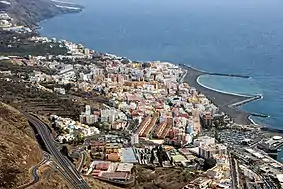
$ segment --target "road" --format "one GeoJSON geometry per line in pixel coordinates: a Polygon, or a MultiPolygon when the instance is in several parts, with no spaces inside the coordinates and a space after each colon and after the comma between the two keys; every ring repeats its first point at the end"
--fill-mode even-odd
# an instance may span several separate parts
{"type": "Polygon", "coordinates": [[[44,152],[44,159],[37,165],[33,167],[31,171],[32,173],[33,179],[32,181],[17,188],[18,189],[23,189],[31,186],[39,181],[39,175],[37,173],[38,168],[44,164],[48,161],[50,160],[50,154],[44,152]]]}
{"type": "Polygon", "coordinates": [[[57,147],[56,143],[52,137],[50,132],[46,125],[40,120],[34,116],[31,115],[27,113],[23,113],[27,118],[31,124],[35,126],[38,132],[50,153],[54,158],[58,165],[63,169],[63,173],[66,179],[71,186],[76,189],[91,189],[83,179],[72,163],[57,149],[57,147]]]}
{"type": "Polygon", "coordinates": [[[85,150],[82,154],[82,158],[79,166],[78,167],[78,171],[81,172],[85,161],[86,159],[86,154],[85,150]]]}
{"type": "Polygon", "coordinates": [[[236,159],[230,154],[229,154],[230,170],[231,175],[232,179],[232,188],[239,189],[243,188],[241,183],[239,170],[238,163],[237,159],[236,159]]]}

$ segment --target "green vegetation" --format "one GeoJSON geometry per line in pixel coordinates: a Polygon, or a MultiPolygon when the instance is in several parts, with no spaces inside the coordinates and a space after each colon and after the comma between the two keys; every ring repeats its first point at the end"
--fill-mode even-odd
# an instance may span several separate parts
{"type": "Polygon", "coordinates": [[[41,56],[45,56],[49,54],[56,55],[62,54],[66,54],[68,50],[64,47],[60,47],[60,43],[36,43],[32,41],[29,41],[28,38],[38,35],[34,33],[28,34],[20,34],[12,32],[4,31],[0,31],[0,56],[18,56],[27,57],[28,55],[41,56]]]}
{"type": "Polygon", "coordinates": [[[205,171],[206,170],[213,168],[216,164],[216,160],[212,158],[207,158],[209,159],[206,159],[203,166],[205,171]]]}

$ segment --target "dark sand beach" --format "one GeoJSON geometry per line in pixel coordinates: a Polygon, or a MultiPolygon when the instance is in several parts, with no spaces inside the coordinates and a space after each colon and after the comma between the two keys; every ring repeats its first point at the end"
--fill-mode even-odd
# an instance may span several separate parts
{"type": "MultiPolygon", "coordinates": [[[[218,106],[220,111],[224,112],[228,115],[233,119],[235,123],[247,125],[252,123],[249,117],[251,114],[242,110],[238,109],[235,107],[231,107],[231,105],[240,102],[244,101],[245,102],[249,102],[260,98],[254,97],[241,96],[230,94],[223,93],[206,88],[198,84],[197,79],[200,75],[207,74],[211,74],[183,65],[179,65],[188,71],[184,80],[186,82],[191,86],[195,88],[200,92],[202,93],[216,105],[218,106]]],[[[245,77],[247,76],[242,76],[245,77]]]]}

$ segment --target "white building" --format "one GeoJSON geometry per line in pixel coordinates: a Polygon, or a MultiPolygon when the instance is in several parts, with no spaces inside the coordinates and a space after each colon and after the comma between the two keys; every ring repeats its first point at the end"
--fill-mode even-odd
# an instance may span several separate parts
{"type": "Polygon", "coordinates": [[[90,114],[91,116],[91,109],[90,105],[86,105],[85,110],[85,115],[89,116],[90,114]]]}
{"type": "Polygon", "coordinates": [[[108,122],[113,123],[115,121],[117,113],[117,111],[113,109],[107,109],[105,110],[101,110],[101,122],[108,122]]]}
{"type": "Polygon", "coordinates": [[[206,158],[211,158],[215,155],[221,155],[219,156],[226,155],[227,155],[227,147],[225,145],[221,144],[212,144],[208,145],[203,145],[199,147],[199,155],[202,157],[208,159],[206,158]]]}
{"type": "Polygon", "coordinates": [[[73,71],[73,65],[69,64],[65,64],[67,65],[64,65],[63,69],[60,70],[59,74],[64,74],[68,72],[73,71]]]}
{"type": "Polygon", "coordinates": [[[104,71],[105,70],[98,68],[94,68],[96,69],[92,69],[92,72],[94,76],[103,75],[104,71]]]}
{"type": "Polygon", "coordinates": [[[194,142],[193,142],[195,146],[199,147],[202,146],[206,146],[210,145],[215,144],[215,138],[214,138],[207,136],[201,136],[194,140],[194,142]]]}
{"type": "Polygon", "coordinates": [[[65,95],[66,93],[65,89],[63,88],[54,88],[54,92],[55,92],[65,95]]]}
{"type": "Polygon", "coordinates": [[[139,142],[139,138],[138,134],[133,134],[131,137],[131,145],[138,144],[139,142]]]}
{"type": "Polygon", "coordinates": [[[93,115],[86,115],[86,124],[90,124],[88,125],[93,124],[98,121],[96,119],[95,121],[95,116],[93,115]]]}

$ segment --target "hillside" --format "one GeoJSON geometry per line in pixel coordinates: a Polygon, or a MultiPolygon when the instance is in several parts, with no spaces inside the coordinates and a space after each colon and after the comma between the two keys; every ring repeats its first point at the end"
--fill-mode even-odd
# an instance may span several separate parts
{"type": "MultiPolygon", "coordinates": [[[[26,24],[30,26],[34,26],[38,22],[42,20],[50,18],[61,14],[77,12],[81,10],[63,8],[63,6],[55,6],[58,5],[54,2],[50,0],[7,0],[5,1],[9,3],[7,4],[0,4],[0,10],[2,10],[6,11],[14,18],[18,21],[26,24]]],[[[76,6],[77,7],[81,8],[82,7],[76,6]]]]}
{"type": "Polygon", "coordinates": [[[32,129],[30,127],[27,121],[20,112],[13,108],[7,105],[0,102],[0,128],[1,132],[0,143],[0,188],[13,188],[29,181],[31,177],[29,170],[31,167],[37,164],[42,160],[43,156],[38,144],[33,135],[32,129]]]}

